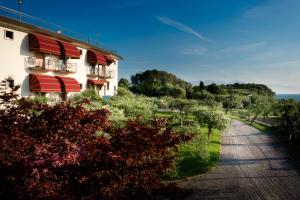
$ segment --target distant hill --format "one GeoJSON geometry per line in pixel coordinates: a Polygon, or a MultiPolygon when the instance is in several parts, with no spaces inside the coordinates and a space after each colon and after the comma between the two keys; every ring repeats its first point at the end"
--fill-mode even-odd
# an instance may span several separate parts
{"type": "Polygon", "coordinates": [[[217,95],[241,95],[243,96],[253,94],[265,95],[270,96],[274,96],[275,94],[272,90],[265,85],[261,84],[249,83],[248,84],[244,83],[224,84],[218,85],[214,83],[208,85],[204,85],[203,81],[199,81],[199,85],[194,85],[184,80],[179,78],[175,75],[171,73],[165,71],[153,70],[148,70],[131,76],[131,89],[133,93],[142,94],[148,96],[153,96],[157,97],[164,96],[171,96],[175,98],[181,97],[194,98],[208,94],[217,95]]]}
{"type": "MultiPolygon", "coordinates": [[[[225,89],[229,90],[228,91],[232,90],[246,94],[255,93],[263,95],[273,96],[276,94],[270,88],[265,85],[261,84],[249,83],[248,84],[242,83],[233,83],[235,84],[231,84],[223,85],[225,89]]],[[[221,86],[222,88],[222,85],[221,86]]]]}
{"type": "Polygon", "coordinates": [[[132,85],[131,89],[134,93],[143,94],[149,96],[154,96],[158,97],[161,96],[184,97],[186,96],[186,90],[191,89],[192,89],[192,84],[179,78],[175,75],[171,73],[165,72],[167,71],[152,70],[148,70],[141,73],[138,73],[132,76],[131,77],[131,83],[132,85]]]}

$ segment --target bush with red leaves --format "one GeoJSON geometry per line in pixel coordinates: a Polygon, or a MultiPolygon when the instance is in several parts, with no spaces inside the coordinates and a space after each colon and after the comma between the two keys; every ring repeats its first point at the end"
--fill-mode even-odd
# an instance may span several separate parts
{"type": "Polygon", "coordinates": [[[160,181],[159,177],[172,166],[175,158],[174,153],[179,143],[189,140],[191,136],[180,136],[174,133],[163,120],[153,120],[151,124],[146,125],[135,121],[128,121],[126,126],[122,128],[115,128],[108,119],[109,111],[105,110],[88,111],[81,105],[74,106],[68,103],[63,103],[52,106],[32,102],[25,99],[18,99],[13,93],[1,93],[0,98],[0,199],[150,199],[152,190],[157,189],[160,181]]]}

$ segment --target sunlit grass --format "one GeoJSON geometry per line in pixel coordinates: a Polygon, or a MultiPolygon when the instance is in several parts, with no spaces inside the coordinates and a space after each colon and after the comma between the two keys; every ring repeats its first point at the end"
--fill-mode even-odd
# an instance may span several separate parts
{"type": "Polygon", "coordinates": [[[207,137],[208,128],[202,128],[200,132],[198,132],[194,139],[186,144],[182,144],[179,149],[179,159],[177,164],[178,166],[178,174],[176,178],[181,178],[185,177],[194,176],[208,171],[218,163],[220,154],[220,134],[219,130],[213,130],[212,136],[209,141],[207,137]]]}
{"type": "MultiPolygon", "coordinates": [[[[215,129],[212,133],[210,139],[208,139],[208,129],[203,126],[200,127],[194,127],[190,128],[188,126],[187,129],[195,134],[194,138],[190,141],[186,143],[180,145],[178,151],[178,158],[176,162],[176,171],[173,171],[166,176],[170,179],[178,179],[198,175],[206,172],[213,168],[217,164],[219,160],[220,154],[220,131],[215,129]]],[[[168,118],[180,113],[175,113],[168,111],[158,112],[156,114],[157,117],[164,117],[168,118]]],[[[186,120],[193,121],[195,118],[195,116],[189,113],[186,120]]]]}
{"type": "Polygon", "coordinates": [[[236,115],[231,115],[231,118],[238,120],[246,124],[254,127],[261,131],[265,132],[268,131],[272,131],[272,128],[269,127],[256,122],[248,122],[250,121],[246,119],[236,115]]]}

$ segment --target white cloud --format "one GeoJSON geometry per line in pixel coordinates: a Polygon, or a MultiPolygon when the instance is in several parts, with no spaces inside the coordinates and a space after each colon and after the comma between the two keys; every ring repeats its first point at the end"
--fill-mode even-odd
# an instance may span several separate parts
{"type": "Polygon", "coordinates": [[[257,48],[258,47],[265,45],[265,43],[266,42],[263,41],[259,42],[248,44],[243,45],[239,46],[230,47],[223,49],[220,50],[220,52],[241,52],[246,51],[257,48]]]}
{"type": "Polygon", "coordinates": [[[205,37],[200,33],[194,30],[190,27],[182,23],[171,19],[166,17],[160,16],[155,16],[157,20],[158,20],[162,23],[166,25],[174,27],[179,30],[193,35],[200,39],[204,41],[211,41],[205,37]]]}

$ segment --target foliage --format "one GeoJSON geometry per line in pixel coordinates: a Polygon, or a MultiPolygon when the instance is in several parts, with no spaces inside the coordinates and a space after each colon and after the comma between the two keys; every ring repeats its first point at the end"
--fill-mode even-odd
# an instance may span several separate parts
{"type": "Polygon", "coordinates": [[[164,96],[165,97],[156,98],[155,104],[156,104],[159,109],[169,109],[171,103],[174,99],[170,97],[164,96]]]}
{"type": "Polygon", "coordinates": [[[127,89],[128,91],[130,87],[130,83],[129,80],[125,78],[121,78],[118,83],[118,87],[121,87],[127,89]]]}
{"type": "Polygon", "coordinates": [[[282,111],[283,109],[282,120],[281,129],[285,130],[283,132],[287,135],[289,140],[292,141],[296,141],[300,136],[300,103],[297,102],[293,100],[289,100],[285,101],[282,101],[282,111]]]}
{"type": "Polygon", "coordinates": [[[43,104],[47,103],[47,99],[46,96],[39,94],[35,96],[34,96],[32,100],[37,103],[39,103],[43,104]]]}
{"type": "Polygon", "coordinates": [[[230,120],[229,118],[222,110],[214,108],[204,107],[199,107],[198,109],[194,111],[194,113],[196,116],[197,121],[201,124],[206,124],[208,128],[208,137],[209,139],[213,128],[219,129],[223,129],[227,127],[229,124],[230,120]]]}
{"type": "Polygon", "coordinates": [[[108,102],[109,105],[116,108],[123,110],[124,113],[127,118],[132,119],[140,118],[144,122],[148,121],[153,118],[156,107],[154,103],[150,101],[149,102],[149,98],[140,96],[133,97],[123,96],[113,96],[108,102]]]}
{"type": "Polygon", "coordinates": [[[222,102],[223,102],[223,107],[227,110],[225,111],[230,111],[232,109],[238,109],[242,107],[242,101],[240,96],[236,95],[232,95],[225,97],[222,102]]]}
{"type": "Polygon", "coordinates": [[[214,83],[211,84],[207,86],[206,85],[206,90],[212,94],[220,94],[224,93],[223,88],[218,86],[214,83]]]}
{"type": "Polygon", "coordinates": [[[178,153],[177,166],[178,170],[177,174],[178,174],[176,178],[191,176],[206,172],[216,165],[219,160],[220,150],[220,134],[219,130],[215,130],[211,137],[209,141],[205,135],[205,133],[208,131],[207,128],[196,128],[192,128],[195,130],[189,130],[196,134],[191,141],[184,143],[179,146],[178,153]]]}
{"type": "Polygon", "coordinates": [[[76,102],[81,102],[86,99],[88,99],[92,101],[104,101],[101,98],[93,88],[89,88],[85,90],[79,94],[75,94],[71,99],[71,101],[76,102]]]}
{"type": "Polygon", "coordinates": [[[122,127],[127,124],[126,123],[128,119],[125,114],[123,109],[119,109],[119,108],[107,105],[105,106],[103,106],[103,108],[109,110],[111,113],[110,117],[109,115],[109,120],[112,122],[115,127],[122,127]]]}
{"type": "Polygon", "coordinates": [[[1,102],[0,119],[0,181],[0,199],[148,199],[151,192],[159,183],[159,176],[173,166],[176,148],[179,143],[191,139],[190,135],[179,135],[174,133],[164,120],[154,120],[146,125],[141,123],[137,120],[127,122],[125,127],[114,127],[108,119],[110,112],[104,109],[89,111],[79,104],[75,106],[66,102],[53,106],[35,103],[22,99],[17,102],[17,96],[13,93],[1,93],[0,98],[1,102]]]}
{"type": "Polygon", "coordinates": [[[275,105],[275,99],[272,97],[268,96],[256,95],[252,95],[254,96],[250,96],[250,101],[249,110],[249,119],[251,118],[251,123],[252,122],[254,122],[259,115],[262,114],[263,116],[267,116],[272,110],[274,103],[275,105]],[[252,119],[251,117],[252,115],[253,115],[252,119]]]}
{"type": "Polygon", "coordinates": [[[193,139],[190,141],[181,144],[178,149],[178,157],[176,160],[176,168],[169,171],[166,175],[167,178],[175,179],[187,177],[196,175],[202,173],[206,172],[212,168],[218,162],[220,153],[220,130],[214,130],[214,135],[213,133],[210,141],[206,136],[208,129],[205,127],[200,128],[199,126],[195,125],[184,126],[176,127],[175,131],[180,134],[193,133],[193,139]]]}
{"type": "Polygon", "coordinates": [[[143,94],[147,96],[153,96],[157,97],[164,96],[171,96],[175,98],[180,97],[185,97],[186,95],[186,90],[192,87],[191,84],[183,80],[178,78],[173,74],[164,71],[152,70],[148,70],[141,73],[134,74],[131,78],[132,86],[132,90],[134,93],[143,94]]]}
{"type": "Polygon", "coordinates": [[[118,96],[124,96],[133,97],[134,96],[132,92],[126,88],[124,87],[120,87],[119,85],[117,93],[118,96]]]}

